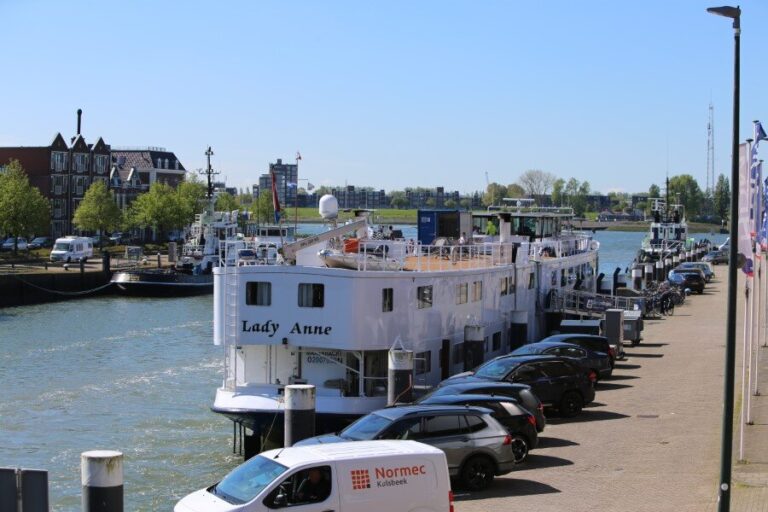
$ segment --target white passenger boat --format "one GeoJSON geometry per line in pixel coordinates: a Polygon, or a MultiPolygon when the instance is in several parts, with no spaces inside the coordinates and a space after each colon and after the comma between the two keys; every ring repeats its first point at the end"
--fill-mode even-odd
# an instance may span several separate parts
{"type": "Polygon", "coordinates": [[[637,263],[650,263],[669,256],[673,256],[692,248],[694,241],[688,238],[688,227],[686,219],[684,206],[680,204],[669,204],[662,198],[650,198],[653,219],[649,227],[649,232],[643,240],[640,250],[636,259],[637,263]]]}
{"type": "Polygon", "coordinates": [[[430,225],[429,241],[377,240],[370,242],[384,248],[377,257],[394,266],[370,265],[365,257],[345,267],[327,265],[322,252],[344,247],[343,234],[359,239],[357,255],[365,254],[369,229],[366,218],[284,246],[282,265],[255,265],[229,258],[230,248],[223,248],[227,255],[214,270],[214,342],[224,347],[224,377],[211,408],[252,430],[258,440],[282,439],[283,387],[296,382],[316,385],[317,432],[336,431],[354,418],[386,405],[388,352],[396,339],[415,354],[414,386],[426,388],[530,340],[536,340],[560,321],[544,309],[552,290],[577,289],[594,292],[599,244],[588,233],[565,230],[572,216],[572,210],[526,207],[479,213],[452,211],[422,211],[418,214],[442,226],[430,225]],[[466,232],[485,243],[453,244],[466,232]]]}

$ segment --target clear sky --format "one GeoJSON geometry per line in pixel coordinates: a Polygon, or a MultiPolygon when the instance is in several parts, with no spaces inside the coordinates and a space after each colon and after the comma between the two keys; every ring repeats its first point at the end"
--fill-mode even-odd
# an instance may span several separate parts
{"type": "MultiPolygon", "coordinates": [[[[732,107],[733,33],[729,20],[705,13],[717,0],[569,1],[288,1],[82,1],[0,0],[0,61],[4,75],[0,89],[0,145],[47,145],[56,133],[74,135],[76,108],[84,109],[83,134],[90,143],[102,135],[109,144],[123,146],[163,146],[175,152],[188,170],[203,167],[205,147],[214,146],[214,165],[233,186],[248,186],[278,158],[291,161],[301,150],[300,175],[316,185],[367,185],[389,190],[415,186],[440,186],[467,192],[485,188],[485,172],[493,182],[512,183],[528,168],[542,169],[561,177],[588,180],[596,191],[643,191],[669,174],[691,173],[705,186],[708,104],[715,106],[716,173],[729,173],[732,107]]],[[[768,1],[747,0],[742,3],[742,140],[750,135],[752,118],[768,121],[768,69],[766,65],[768,1]]]]}

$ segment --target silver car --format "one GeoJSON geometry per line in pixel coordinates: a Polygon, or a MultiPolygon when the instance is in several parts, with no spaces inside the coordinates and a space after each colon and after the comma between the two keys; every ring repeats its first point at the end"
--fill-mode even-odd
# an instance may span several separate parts
{"type": "Polygon", "coordinates": [[[488,487],[495,476],[510,473],[515,465],[511,434],[492,416],[489,409],[478,407],[431,405],[409,405],[378,410],[364,416],[338,434],[322,435],[298,442],[294,446],[348,441],[390,439],[414,440],[437,447],[445,452],[451,477],[456,477],[467,490],[477,491],[488,487]]]}

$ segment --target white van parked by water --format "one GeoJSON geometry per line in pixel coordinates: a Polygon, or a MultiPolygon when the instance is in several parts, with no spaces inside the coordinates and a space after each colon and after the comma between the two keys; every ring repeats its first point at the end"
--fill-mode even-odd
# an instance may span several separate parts
{"type": "Polygon", "coordinates": [[[189,495],[176,504],[174,512],[266,512],[285,507],[306,512],[336,511],[341,512],[449,512],[454,508],[445,453],[439,449],[413,441],[358,441],[285,448],[267,451],[250,459],[236,468],[217,484],[189,495]]]}
{"type": "Polygon", "coordinates": [[[88,258],[93,256],[93,243],[91,239],[86,237],[68,236],[56,239],[50,254],[50,261],[56,261],[73,262],[82,260],[86,262],[88,258]]]}

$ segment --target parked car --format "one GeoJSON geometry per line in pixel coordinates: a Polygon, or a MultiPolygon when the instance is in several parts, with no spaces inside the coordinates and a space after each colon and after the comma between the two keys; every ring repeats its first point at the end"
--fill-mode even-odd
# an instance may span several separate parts
{"type": "Polygon", "coordinates": [[[695,291],[700,294],[705,290],[706,282],[702,271],[697,269],[685,269],[678,267],[668,272],[668,281],[672,284],[695,291]]]}
{"type": "Polygon", "coordinates": [[[719,263],[727,264],[729,260],[728,252],[724,250],[714,250],[708,252],[702,259],[702,261],[711,263],[714,265],[721,264],[719,263]]]}
{"type": "Polygon", "coordinates": [[[491,415],[512,434],[512,450],[517,463],[524,462],[530,450],[535,449],[538,443],[538,436],[535,416],[519,404],[516,399],[505,396],[477,394],[460,394],[454,395],[440,394],[431,396],[419,402],[422,405],[458,405],[482,407],[492,411],[491,415]]]}
{"type": "Polygon", "coordinates": [[[573,359],[579,362],[585,368],[593,371],[597,374],[596,381],[601,378],[608,377],[612,374],[613,368],[608,353],[593,350],[573,344],[559,341],[542,341],[534,343],[527,344],[520,347],[511,352],[511,355],[528,355],[541,354],[561,356],[573,359]]]}
{"type": "Polygon", "coordinates": [[[126,243],[128,240],[128,238],[124,233],[120,232],[115,232],[115,233],[110,234],[109,239],[112,245],[118,245],[126,243]]]}
{"type": "Polygon", "coordinates": [[[31,249],[48,248],[53,246],[53,239],[50,237],[44,236],[42,237],[37,237],[28,243],[28,248],[31,249]]]}
{"type": "Polygon", "coordinates": [[[704,274],[705,280],[708,284],[715,276],[715,274],[709,263],[701,261],[702,262],[684,262],[679,265],[678,268],[689,269],[687,268],[697,269],[701,270],[704,274]]]}
{"type": "Polygon", "coordinates": [[[14,245],[19,250],[27,250],[28,248],[27,239],[22,237],[18,237],[18,241],[16,241],[16,237],[10,237],[4,241],[1,247],[1,250],[6,251],[10,251],[14,250],[14,245]]]}
{"type": "Polygon", "coordinates": [[[617,345],[612,345],[605,336],[573,333],[552,335],[539,341],[542,342],[557,342],[568,343],[580,346],[596,352],[608,353],[610,360],[612,368],[618,356],[618,349],[617,345]]]}
{"type": "Polygon", "coordinates": [[[528,384],[545,406],[557,409],[562,417],[570,417],[579,414],[583,406],[593,401],[595,394],[594,385],[597,375],[592,371],[586,371],[577,363],[569,359],[548,355],[537,355],[519,356],[507,355],[495,358],[478,367],[476,371],[457,375],[446,380],[445,383],[457,383],[479,381],[503,381],[528,384]]]}
{"type": "Polygon", "coordinates": [[[484,381],[453,383],[447,380],[417,400],[416,404],[428,399],[432,396],[466,394],[478,394],[509,397],[514,399],[535,417],[537,432],[542,433],[546,425],[546,419],[544,413],[544,407],[541,401],[533,392],[530,385],[520,383],[484,381]]]}
{"type": "Polygon", "coordinates": [[[384,439],[414,440],[430,445],[445,451],[450,475],[458,478],[467,489],[475,491],[485,489],[492,481],[494,476],[508,473],[514,469],[515,458],[512,448],[512,436],[498,421],[493,418],[489,409],[473,407],[423,405],[408,405],[378,410],[362,417],[337,434],[324,435],[306,439],[294,444],[294,446],[306,446],[314,444],[384,439]]]}

